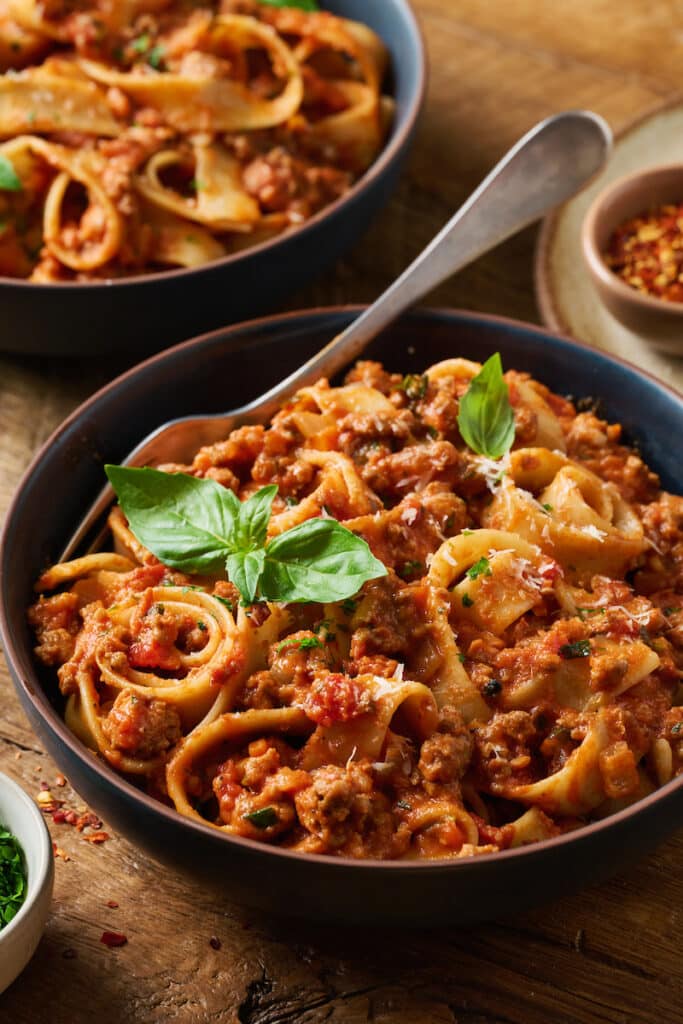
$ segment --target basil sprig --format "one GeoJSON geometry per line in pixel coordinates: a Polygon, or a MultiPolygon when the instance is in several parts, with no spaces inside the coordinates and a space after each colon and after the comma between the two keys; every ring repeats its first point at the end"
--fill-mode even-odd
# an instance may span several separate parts
{"type": "Polygon", "coordinates": [[[471,381],[467,391],[460,401],[458,423],[461,435],[469,447],[477,453],[498,460],[510,450],[515,437],[514,416],[509,399],[508,387],[504,379],[500,354],[496,353],[484,363],[481,371],[471,381]]]}
{"type": "Polygon", "coordinates": [[[27,884],[21,848],[16,837],[0,824],[0,930],[12,920],[24,902],[27,884]]]}
{"type": "Polygon", "coordinates": [[[282,8],[283,7],[294,7],[309,12],[314,12],[320,9],[316,0],[259,0],[259,2],[265,5],[282,8]]]}
{"type": "Polygon", "coordinates": [[[266,542],[268,524],[277,485],[264,487],[242,503],[233,492],[210,479],[199,479],[186,474],[108,465],[105,470],[134,536],[164,564],[187,573],[226,573],[249,604],[257,598],[279,602],[336,602],[354,596],[366,581],[388,574],[384,564],[373,556],[367,543],[332,518],[316,518],[304,522],[266,542]]]}
{"type": "Polygon", "coordinates": [[[0,153],[0,190],[7,191],[22,191],[22,186],[21,181],[15,170],[14,166],[6,155],[0,153]]]}

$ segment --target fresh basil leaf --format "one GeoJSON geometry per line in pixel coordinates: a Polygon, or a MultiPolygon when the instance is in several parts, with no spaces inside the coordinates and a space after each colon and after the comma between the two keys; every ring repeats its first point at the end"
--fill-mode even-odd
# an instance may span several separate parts
{"type": "Polygon", "coordinates": [[[264,546],[266,539],[268,523],[270,518],[273,500],[278,490],[277,485],[269,485],[262,488],[248,499],[240,504],[235,536],[240,548],[251,549],[264,546]]]}
{"type": "Polygon", "coordinates": [[[6,155],[0,153],[0,190],[9,191],[22,191],[22,183],[15,170],[14,166],[6,155]]]}
{"type": "Polygon", "coordinates": [[[460,401],[458,424],[462,437],[470,448],[479,454],[498,460],[509,451],[515,438],[514,415],[509,399],[508,387],[504,380],[500,354],[496,353],[484,363],[481,371],[472,380],[467,391],[460,401]]]}
{"type": "Polygon", "coordinates": [[[294,7],[309,12],[314,12],[320,9],[316,0],[259,0],[259,2],[267,6],[282,8],[283,7],[294,7]]]}
{"type": "Polygon", "coordinates": [[[182,473],[167,473],[147,468],[142,469],[107,465],[105,470],[133,533],[138,540],[166,565],[187,572],[221,572],[225,566],[226,557],[236,549],[235,528],[241,504],[233,492],[210,479],[198,479],[182,473]]]}
{"type": "Polygon", "coordinates": [[[229,579],[237,587],[245,601],[252,603],[255,598],[260,577],[263,571],[265,558],[265,550],[261,548],[253,551],[237,552],[229,555],[226,560],[225,565],[229,579]]]}
{"type": "Polygon", "coordinates": [[[366,581],[387,575],[384,564],[373,556],[367,543],[333,519],[315,518],[296,526],[271,540],[265,548],[265,563],[260,585],[261,595],[267,600],[286,602],[310,601],[323,603],[341,601],[354,595],[366,581]]]}

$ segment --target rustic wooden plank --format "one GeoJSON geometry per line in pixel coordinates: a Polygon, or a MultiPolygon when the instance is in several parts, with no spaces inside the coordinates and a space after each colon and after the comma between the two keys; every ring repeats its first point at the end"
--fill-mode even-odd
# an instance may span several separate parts
{"type": "MultiPolygon", "coordinates": [[[[680,1019],[680,933],[683,902],[683,834],[665,843],[653,856],[604,884],[536,911],[469,930],[445,929],[419,933],[361,932],[279,921],[234,906],[201,882],[164,869],[116,834],[101,846],[92,846],[71,826],[49,824],[54,838],[69,860],[57,859],[54,911],[34,961],[0,1000],[0,1020],[21,1024],[83,1024],[90,1022],[261,1024],[361,1024],[649,1024],[680,1019]],[[99,942],[105,928],[126,933],[128,945],[111,951],[99,942]]],[[[558,0],[482,4],[476,0],[417,0],[431,53],[432,85],[417,144],[396,195],[353,252],[321,280],[291,296],[287,307],[370,300],[414,257],[515,139],[538,119],[566,107],[590,106],[617,126],[679,91],[682,41],[676,4],[645,5],[639,0],[575,0],[570,9],[558,0]]],[[[133,359],[41,360],[0,357],[0,515],[4,514],[17,481],[37,446],[73,406],[133,359]]],[[[532,288],[532,256],[536,232],[530,228],[435,291],[434,302],[537,320],[532,288]]],[[[43,779],[53,786],[57,769],[27,725],[3,665],[0,671],[0,767],[36,794],[43,779]]],[[[58,791],[70,807],[79,808],[80,798],[67,786],[58,791]]]]}

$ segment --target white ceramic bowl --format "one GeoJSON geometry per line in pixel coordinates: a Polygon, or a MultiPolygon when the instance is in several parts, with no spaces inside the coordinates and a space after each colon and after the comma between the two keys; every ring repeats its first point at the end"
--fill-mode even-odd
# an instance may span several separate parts
{"type": "Polygon", "coordinates": [[[28,883],[25,901],[13,920],[0,931],[0,993],[6,989],[25,967],[34,953],[43,932],[50,910],[54,877],[54,861],[50,836],[40,811],[32,799],[9,777],[0,772],[0,821],[18,840],[24,852],[28,883]]]}

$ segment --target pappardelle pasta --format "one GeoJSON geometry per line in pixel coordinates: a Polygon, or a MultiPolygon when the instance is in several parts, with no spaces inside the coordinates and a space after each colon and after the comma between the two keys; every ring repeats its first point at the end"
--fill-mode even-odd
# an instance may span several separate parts
{"type": "Polygon", "coordinates": [[[0,0],[0,257],[0,274],[42,282],[109,278],[206,263],[262,242],[300,224],[344,194],[379,153],[392,117],[393,101],[381,93],[388,59],[384,44],[369,27],[325,12],[278,5],[262,0],[132,0],[115,4],[101,0],[0,0]]]}
{"type": "Polygon", "coordinates": [[[387,859],[460,858],[546,840],[627,806],[673,778],[683,769],[683,498],[666,493],[636,450],[622,443],[620,428],[558,396],[527,375],[509,370],[500,381],[510,414],[510,448],[496,459],[469,449],[462,412],[468,395],[487,367],[456,357],[404,378],[368,361],[358,363],[338,388],[324,380],[302,390],[265,426],[245,426],[197,453],[191,465],[160,467],[227,490],[245,503],[272,485],[262,522],[266,561],[284,535],[302,536],[302,525],[333,519],[363,541],[381,565],[352,597],[339,601],[244,600],[241,575],[183,573],[164,564],[143,545],[119,506],[110,515],[115,549],[52,567],[36,583],[40,596],[29,612],[41,662],[57,668],[68,726],[99,757],[180,813],[227,833],[314,854],[387,859]]]}

